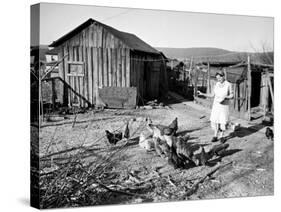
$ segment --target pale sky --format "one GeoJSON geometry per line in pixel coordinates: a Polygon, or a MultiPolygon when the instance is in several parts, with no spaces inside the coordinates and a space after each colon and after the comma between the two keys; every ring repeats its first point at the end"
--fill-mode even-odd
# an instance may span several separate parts
{"type": "MultiPolygon", "coordinates": [[[[56,40],[90,18],[94,19],[119,30],[135,34],[153,47],[173,47],[178,48],[201,47],[213,47],[236,51],[253,51],[260,50],[263,43],[272,50],[273,46],[274,19],[270,17],[259,17],[231,15],[222,15],[201,13],[149,10],[122,8],[99,7],[62,4],[53,4],[41,3],[40,14],[40,44],[49,44],[56,40]]],[[[33,44],[33,31],[31,34],[31,43],[33,44]]]]}

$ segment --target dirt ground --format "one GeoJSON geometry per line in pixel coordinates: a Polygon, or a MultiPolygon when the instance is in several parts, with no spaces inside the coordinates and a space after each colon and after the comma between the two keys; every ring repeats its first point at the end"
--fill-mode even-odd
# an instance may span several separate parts
{"type": "MultiPolygon", "coordinates": [[[[185,104],[179,102],[169,104],[170,108],[152,109],[90,111],[83,114],[78,114],[77,121],[72,129],[73,115],[62,121],[45,123],[40,132],[40,157],[53,153],[69,150],[83,146],[88,150],[84,158],[85,163],[93,162],[103,156],[111,147],[106,143],[104,130],[122,130],[127,120],[131,120],[129,127],[132,139],[124,147],[121,141],[115,148],[124,148],[122,154],[111,168],[116,174],[115,178],[119,179],[119,183],[127,184],[128,178],[128,173],[133,173],[138,180],[151,179],[149,186],[136,192],[146,195],[147,199],[137,196],[131,197],[113,194],[104,200],[103,204],[151,202],[192,199],[205,199],[235,197],[242,197],[266,195],[274,195],[273,152],[273,141],[265,139],[265,126],[259,124],[259,120],[252,123],[240,120],[232,120],[241,124],[241,128],[234,133],[228,131],[229,138],[226,142],[230,144],[228,154],[219,161],[214,160],[213,166],[202,166],[185,169],[175,169],[169,165],[165,159],[157,156],[155,152],[148,152],[138,146],[138,137],[144,126],[145,117],[150,117],[154,123],[169,124],[174,118],[178,117],[179,128],[178,135],[190,135],[188,142],[192,143],[195,149],[200,145],[205,145],[206,151],[216,144],[210,142],[212,135],[209,120],[209,110],[196,105],[192,101],[185,104]],[[232,161],[232,164],[219,170],[201,183],[196,191],[190,195],[185,195],[195,182],[215,167],[232,161]]],[[[44,168],[43,162],[40,168],[44,168]]]]}

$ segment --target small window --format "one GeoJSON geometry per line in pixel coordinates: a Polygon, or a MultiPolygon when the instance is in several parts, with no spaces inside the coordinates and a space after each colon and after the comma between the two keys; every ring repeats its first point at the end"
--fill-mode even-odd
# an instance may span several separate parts
{"type": "Polygon", "coordinates": [[[82,62],[68,61],[68,75],[73,76],[84,76],[84,63],[82,62]]]}

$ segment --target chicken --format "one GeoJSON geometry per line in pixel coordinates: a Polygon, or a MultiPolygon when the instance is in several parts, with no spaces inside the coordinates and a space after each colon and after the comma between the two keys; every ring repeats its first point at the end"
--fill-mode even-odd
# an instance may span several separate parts
{"type": "Polygon", "coordinates": [[[178,129],[178,123],[177,116],[168,127],[171,129],[172,129],[173,133],[172,131],[173,136],[176,136],[176,133],[178,129]]]}
{"type": "Polygon", "coordinates": [[[176,152],[179,158],[183,159],[182,160],[187,162],[193,165],[196,165],[193,159],[194,157],[194,155],[191,149],[190,150],[186,144],[186,143],[182,137],[175,137],[172,147],[173,146],[175,142],[176,150],[176,152]]]}
{"type": "Polygon", "coordinates": [[[129,122],[127,122],[124,133],[123,137],[127,139],[130,137],[130,133],[128,125],[129,125],[129,122]]]}
{"type": "Polygon", "coordinates": [[[274,135],[273,130],[268,127],[267,126],[265,134],[267,138],[267,139],[271,139],[273,142],[274,135]]]}
{"type": "Polygon", "coordinates": [[[166,142],[160,139],[161,138],[156,138],[154,137],[153,139],[154,143],[154,147],[156,152],[159,156],[163,158],[168,157],[169,153],[170,153],[170,149],[166,142]]]}
{"type": "Polygon", "coordinates": [[[163,136],[165,141],[166,141],[170,148],[172,145],[172,141],[174,138],[175,137],[171,135],[167,136],[169,135],[165,135],[163,136]]]}
{"type": "Polygon", "coordinates": [[[152,121],[148,122],[148,127],[153,130],[156,134],[157,135],[153,137],[159,137],[165,135],[169,135],[167,136],[174,135],[175,135],[177,130],[178,130],[178,124],[177,119],[176,117],[169,126],[162,125],[158,124],[152,124],[152,121]]]}
{"type": "Polygon", "coordinates": [[[112,144],[116,145],[117,142],[121,140],[122,140],[122,132],[112,133],[107,130],[105,130],[106,136],[109,143],[112,144]]]}
{"type": "Polygon", "coordinates": [[[142,148],[146,149],[148,151],[152,150],[154,147],[154,142],[152,137],[152,133],[148,132],[149,131],[145,131],[141,133],[139,137],[139,146],[142,148]]]}
{"type": "Polygon", "coordinates": [[[160,143],[160,147],[165,157],[169,157],[168,156],[170,152],[170,147],[166,142],[166,141],[161,140],[160,143]]]}
{"type": "Polygon", "coordinates": [[[207,153],[205,151],[204,147],[201,146],[201,152],[199,156],[199,164],[197,165],[201,165],[205,166],[209,159],[210,159],[210,155],[207,153]]]}
{"type": "Polygon", "coordinates": [[[161,148],[160,145],[160,139],[155,137],[153,137],[154,145],[155,150],[157,154],[161,157],[163,157],[163,153],[161,148]]]}
{"type": "Polygon", "coordinates": [[[175,168],[175,169],[180,168],[184,168],[185,166],[185,162],[182,158],[178,157],[177,151],[176,148],[176,142],[174,139],[172,144],[170,153],[168,155],[168,164],[169,164],[175,168]]]}
{"type": "Polygon", "coordinates": [[[220,144],[213,146],[213,147],[208,153],[208,154],[210,158],[216,155],[217,156],[221,156],[225,150],[229,147],[229,144],[225,143],[227,144],[223,143],[225,144],[220,144]]]}

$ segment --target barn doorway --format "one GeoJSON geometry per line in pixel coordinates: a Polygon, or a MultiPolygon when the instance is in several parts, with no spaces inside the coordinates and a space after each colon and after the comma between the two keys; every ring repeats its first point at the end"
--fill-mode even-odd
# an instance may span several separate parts
{"type": "Polygon", "coordinates": [[[256,107],[260,105],[260,101],[261,87],[261,72],[252,72],[251,75],[252,79],[251,88],[251,108],[256,107]]]}

